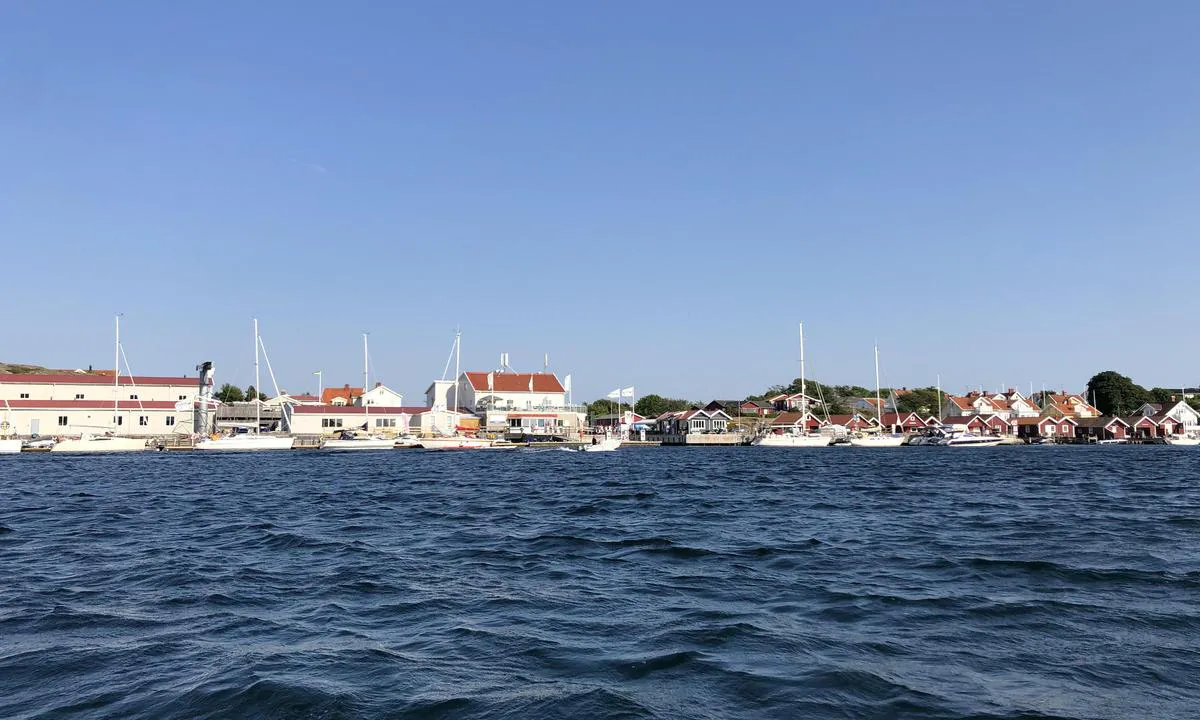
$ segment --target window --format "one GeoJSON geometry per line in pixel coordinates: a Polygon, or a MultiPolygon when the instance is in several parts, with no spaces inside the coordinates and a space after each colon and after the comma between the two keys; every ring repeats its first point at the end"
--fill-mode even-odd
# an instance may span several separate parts
{"type": "Polygon", "coordinates": [[[396,427],[396,418],[377,418],[375,422],[375,427],[396,427]]]}
{"type": "Polygon", "coordinates": [[[68,416],[58,416],[57,423],[59,427],[64,427],[68,425],[68,416]]]}
{"type": "Polygon", "coordinates": [[[186,400],[188,396],[184,395],[179,395],[178,398],[178,400],[186,400]]]}
{"type": "Polygon", "coordinates": [[[131,394],[129,397],[130,400],[137,400],[139,399],[137,394],[131,394]]]}
{"type": "Polygon", "coordinates": [[[123,424],[123,417],[119,416],[115,416],[115,424],[119,426],[123,424]]]}
{"type": "Polygon", "coordinates": [[[83,400],[84,398],[84,394],[80,393],[76,393],[78,394],[75,394],[75,400],[83,400]]]}
{"type": "Polygon", "coordinates": [[[138,422],[140,426],[148,426],[149,422],[148,416],[139,416],[138,422]]]}
{"type": "Polygon", "coordinates": [[[20,393],[19,398],[20,399],[28,399],[30,398],[30,394],[28,393],[20,393]]]}
{"type": "Polygon", "coordinates": [[[343,426],[343,422],[341,418],[322,418],[322,428],[339,428],[343,426]]]}
{"type": "Polygon", "coordinates": [[[175,416],[166,416],[165,421],[166,426],[170,427],[175,424],[175,416]]]}

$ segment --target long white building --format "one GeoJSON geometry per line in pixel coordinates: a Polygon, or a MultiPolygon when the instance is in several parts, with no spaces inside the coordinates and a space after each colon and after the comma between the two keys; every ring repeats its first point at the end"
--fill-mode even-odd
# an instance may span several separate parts
{"type": "Polygon", "coordinates": [[[121,377],[115,387],[112,374],[80,373],[51,374],[0,374],[0,419],[21,436],[76,436],[87,433],[100,433],[116,429],[120,434],[145,437],[192,432],[194,403],[200,394],[199,377],[172,377],[144,376],[121,377]],[[117,404],[114,414],[114,398],[117,404]]]}

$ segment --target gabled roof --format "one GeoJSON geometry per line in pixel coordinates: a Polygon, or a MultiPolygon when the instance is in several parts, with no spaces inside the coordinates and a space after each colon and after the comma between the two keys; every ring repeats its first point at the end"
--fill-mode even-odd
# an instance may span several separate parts
{"type": "Polygon", "coordinates": [[[349,403],[363,394],[363,388],[359,387],[351,387],[347,385],[340,388],[323,388],[321,396],[321,404],[331,404],[335,398],[344,398],[349,403]]]}
{"type": "Polygon", "coordinates": [[[1082,427],[1105,428],[1115,423],[1118,423],[1130,428],[1130,423],[1119,417],[1100,416],[1102,417],[1081,418],[1075,419],[1077,426],[1082,427]]]}
{"type": "Polygon", "coordinates": [[[493,378],[492,391],[513,393],[526,392],[531,392],[544,393],[565,393],[565,389],[553,373],[465,372],[464,375],[475,391],[488,392],[488,377],[490,373],[493,378]]]}
{"type": "Polygon", "coordinates": [[[973,403],[974,399],[960,396],[948,395],[947,394],[946,399],[962,410],[970,410],[974,408],[973,403]]]}
{"type": "Polygon", "coordinates": [[[819,424],[824,424],[811,411],[806,414],[798,412],[785,412],[780,414],[772,420],[771,426],[793,426],[807,423],[803,421],[806,415],[817,420],[819,424]]]}
{"type": "Polygon", "coordinates": [[[763,409],[773,409],[773,406],[770,402],[762,400],[745,400],[738,406],[743,408],[748,406],[763,409]]]}

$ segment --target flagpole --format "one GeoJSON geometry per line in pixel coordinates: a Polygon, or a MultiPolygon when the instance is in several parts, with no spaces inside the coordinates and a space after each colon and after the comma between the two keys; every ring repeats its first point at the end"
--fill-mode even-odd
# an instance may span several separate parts
{"type": "Polygon", "coordinates": [[[323,384],[323,371],[319,370],[313,373],[314,375],[318,376],[318,391],[317,396],[318,402],[322,402],[323,384]]]}

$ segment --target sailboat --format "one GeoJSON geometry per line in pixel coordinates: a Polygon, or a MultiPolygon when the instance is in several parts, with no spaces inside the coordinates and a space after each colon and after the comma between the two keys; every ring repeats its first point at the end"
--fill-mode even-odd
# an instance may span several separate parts
{"type": "MultiPolygon", "coordinates": [[[[782,434],[768,434],[754,440],[751,445],[767,447],[826,447],[832,442],[832,436],[828,435],[808,433],[806,427],[800,431],[782,434]]],[[[801,395],[801,423],[806,425],[808,413],[808,400],[806,384],[803,323],[800,323],[800,363],[801,395]]]]}
{"type": "MultiPolygon", "coordinates": [[[[347,432],[338,438],[327,440],[320,447],[325,450],[336,451],[361,450],[386,450],[395,448],[397,440],[379,435],[357,435],[347,432]]],[[[369,364],[368,341],[367,333],[363,333],[364,363],[364,378],[363,393],[360,397],[363,405],[364,413],[364,434],[369,427],[369,403],[366,395],[369,384],[369,364]]]]}
{"type": "Polygon", "coordinates": [[[120,315],[116,315],[115,328],[115,349],[112,428],[109,434],[101,435],[82,434],[80,438],[62,440],[52,445],[51,452],[70,453],[97,453],[143,451],[148,449],[145,438],[122,437],[116,435],[118,419],[120,364],[121,349],[120,340],[120,315]]]}
{"type": "Polygon", "coordinates": [[[880,429],[878,433],[859,437],[853,437],[849,440],[851,445],[857,447],[900,447],[904,442],[905,438],[904,434],[884,434],[882,426],[882,422],[884,415],[884,407],[881,398],[878,345],[874,347],[875,363],[876,395],[876,406],[879,412],[880,424],[880,429]]]}
{"type": "MultiPolygon", "coordinates": [[[[282,450],[291,449],[294,439],[289,436],[268,435],[261,434],[261,401],[256,397],[251,399],[255,404],[256,422],[252,433],[242,433],[202,439],[194,446],[197,450],[220,451],[249,451],[282,450]]],[[[257,394],[260,383],[259,358],[260,339],[259,335],[258,318],[253,318],[255,357],[254,363],[255,379],[254,389],[257,394]]]]}
{"type": "Polygon", "coordinates": [[[435,426],[434,430],[441,434],[435,437],[422,437],[419,441],[419,447],[426,450],[461,450],[506,449],[518,447],[514,444],[506,441],[494,441],[489,439],[470,436],[461,434],[457,426],[457,418],[459,414],[459,398],[461,343],[461,332],[457,330],[453,347],[453,352],[455,369],[454,376],[455,380],[454,389],[454,409],[451,414],[456,418],[456,426],[452,432],[446,432],[435,426]]]}
{"type": "Polygon", "coordinates": [[[6,398],[5,401],[5,418],[0,424],[0,454],[16,454],[21,452],[22,446],[22,441],[16,434],[10,421],[11,413],[11,409],[6,398]]]}

